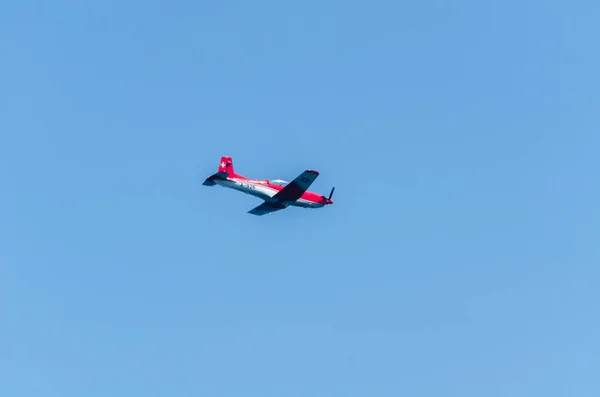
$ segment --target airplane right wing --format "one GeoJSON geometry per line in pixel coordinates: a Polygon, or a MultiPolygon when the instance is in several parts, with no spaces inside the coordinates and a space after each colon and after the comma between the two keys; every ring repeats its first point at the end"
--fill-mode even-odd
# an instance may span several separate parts
{"type": "Polygon", "coordinates": [[[301,197],[304,193],[314,181],[318,177],[319,173],[313,170],[306,170],[292,181],[288,184],[281,190],[272,197],[282,201],[294,201],[301,197]]]}
{"type": "Polygon", "coordinates": [[[287,207],[281,204],[268,202],[266,202],[266,201],[249,211],[247,213],[259,216],[260,216],[272,213],[273,212],[284,209],[287,207]]]}

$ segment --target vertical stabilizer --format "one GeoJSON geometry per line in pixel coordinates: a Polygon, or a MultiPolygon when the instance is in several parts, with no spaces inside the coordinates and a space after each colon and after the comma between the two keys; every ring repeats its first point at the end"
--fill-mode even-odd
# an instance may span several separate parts
{"type": "Polygon", "coordinates": [[[225,172],[230,176],[234,176],[235,174],[232,159],[230,156],[222,156],[221,159],[218,170],[218,172],[225,172]]]}

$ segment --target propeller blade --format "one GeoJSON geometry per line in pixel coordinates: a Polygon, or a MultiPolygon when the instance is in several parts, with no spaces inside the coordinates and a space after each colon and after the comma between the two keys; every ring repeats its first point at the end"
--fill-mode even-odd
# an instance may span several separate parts
{"type": "Polygon", "coordinates": [[[332,187],[332,189],[329,196],[329,200],[331,200],[331,198],[334,192],[335,188],[336,187],[332,187]]]}

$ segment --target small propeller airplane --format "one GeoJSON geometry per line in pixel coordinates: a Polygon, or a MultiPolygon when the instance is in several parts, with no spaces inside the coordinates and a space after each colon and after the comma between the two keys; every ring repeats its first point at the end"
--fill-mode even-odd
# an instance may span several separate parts
{"type": "Polygon", "coordinates": [[[250,179],[234,172],[233,162],[231,156],[222,156],[218,172],[210,176],[204,181],[203,185],[208,186],[219,185],[223,187],[230,188],[261,198],[265,201],[247,213],[260,216],[284,209],[290,206],[309,208],[320,208],[334,203],[331,198],[336,187],[333,187],[328,197],[314,192],[307,191],[319,174],[316,170],[306,170],[298,176],[291,183],[279,179],[269,180],[250,179]]]}

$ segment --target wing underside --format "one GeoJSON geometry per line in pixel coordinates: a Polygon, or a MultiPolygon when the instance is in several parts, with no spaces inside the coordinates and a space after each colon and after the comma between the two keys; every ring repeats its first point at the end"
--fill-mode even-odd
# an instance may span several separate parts
{"type": "Polygon", "coordinates": [[[263,203],[254,208],[247,213],[260,216],[264,215],[269,214],[276,211],[281,210],[286,208],[286,206],[277,203],[263,202],[263,203]]]}

